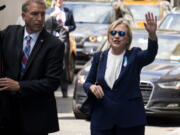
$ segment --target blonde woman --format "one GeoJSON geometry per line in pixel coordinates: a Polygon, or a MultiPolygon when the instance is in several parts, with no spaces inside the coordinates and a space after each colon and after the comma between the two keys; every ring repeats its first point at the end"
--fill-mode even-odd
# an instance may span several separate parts
{"type": "Polygon", "coordinates": [[[149,35],[148,44],[147,50],[142,50],[136,47],[129,49],[131,44],[132,38],[132,34],[131,29],[127,22],[121,19],[116,21],[111,24],[108,30],[108,40],[111,48],[103,52],[99,52],[94,55],[91,68],[87,78],[84,84],[84,88],[88,95],[93,95],[96,99],[93,105],[91,115],[91,135],[144,135],[146,120],[145,111],[141,93],[139,86],[140,78],[140,74],[142,67],[149,64],[154,60],[157,53],[158,47],[156,32],[157,26],[157,18],[152,13],[148,13],[144,16],[146,16],[145,28],[149,35]],[[98,84],[95,83],[97,77],[98,84]]]}

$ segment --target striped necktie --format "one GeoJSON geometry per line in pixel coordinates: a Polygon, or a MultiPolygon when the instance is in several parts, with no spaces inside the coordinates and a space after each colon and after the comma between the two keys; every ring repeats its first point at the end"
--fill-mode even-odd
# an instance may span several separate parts
{"type": "Polygon", "coordinates": [[[31,42],[31,38],[32,40],[31,35],[30,37],[29,35],[25,37],[25,46],[23,50],[22,63],[22,71],[24,71],[26,67],[28,59],[30,55],[30,51],[31,45],[30,47],[31,42]]]}

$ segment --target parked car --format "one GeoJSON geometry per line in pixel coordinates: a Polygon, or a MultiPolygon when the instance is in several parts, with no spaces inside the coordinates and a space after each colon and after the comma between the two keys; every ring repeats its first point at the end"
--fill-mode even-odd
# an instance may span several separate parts
{"type": "Polygon", "coordinates": [[[173,7],[172,12],[180,12],[180,6],[175,6],[177,7],[173,7]]]}
{"type": "Polygon", "coordinates": [[[180,22],[180,11],[174,11],[174,12],[167,14],[167,15],[161,22],[158,27],[159,29],[170,30],[175,30],[176,32],[176,30],[180,31],[180,24],[179,26],[180,22]]]}
{"type": "MultiPolygon", "coordinates": [[[[159,31],[157,34],[158,36],[158,40],[159,46],[158,53],[154,62],[147,66],[142,69],[140,82],[139,86],[142,94],[145,108],[147,115],[154,116],[180,117],[180,33],[159,31]]],[[[82,104],[86,96],[87,96],[82,86],[87,76],[90,69],[91,63],[91,59],[78,74],[75,82],[75,86],[73,100],[73,111],[77,119],[78,117],[79,111],[78,107],[82,104]]],[[[144,50],[147,46],[147,42],[148,36],[146,32],[142,31],[133,31],[133,36],[132,47],[135,46],[140,47],[144,50]]],[[[109,46],[106,40],[99,49],[101,51],[106,50],[109,46]]]]}
{"type": "Polygon", "coordinates": [[[168,1],[154,0],[124,0],[123,3],[127,6],[128,6],[132,13],[134,18],[135,23],[137,28],[144,28],[144,22],[145,18],[144,17],[145,13],[150,12],[152,12],[156,17],[157,15],[158,23],[159,23],[162,18],[163,20],[163,18],[167,13],[171,12],[172,8],[169,2],[168,1]]]}
{"type": "MultiPolygon", "coordinates": [[[[106,38],[106,34],[109,24],[116,20],[116,13],[114,8],[113,7],[113,2],[106,2],[108,1],[102,2],[104,1],[98,2],[94,2],[96,1],[91,2],[73,1],[74,2],[68,1],[64,1],[64,6],[72,10],[76,24],[76,30],[71,33],[75,37],[77,50],[76,61],[76,68],[78,69],[82,67],[91,57],[91,56],[97,49],[100,45],[102,41],[106,38]]],[[[126,19],[129,19],[130,22],[132,22],[133,18],[126,8],[125,10],[124,8],[123,16],[127,15],[126,16],[126,19]]]]}

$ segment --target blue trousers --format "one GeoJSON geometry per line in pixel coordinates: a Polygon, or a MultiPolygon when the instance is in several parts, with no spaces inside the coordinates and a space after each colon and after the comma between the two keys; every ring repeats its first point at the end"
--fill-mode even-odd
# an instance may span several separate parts
{"type": "Polygon", "coordinates": [[[112,127],[114,128],[102,130],[96,129],[91,128],[91,135],[144,135],[145,129],[145,127],[144,126],[140,126],[128,128],[120,128],[116,126],[112,127]]]}

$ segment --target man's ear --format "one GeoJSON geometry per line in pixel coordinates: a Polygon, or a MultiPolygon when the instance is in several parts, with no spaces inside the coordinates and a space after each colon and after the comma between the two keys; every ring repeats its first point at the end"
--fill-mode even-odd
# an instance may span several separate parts
{"type": "Polygon", "coordinates": [[[25,13],[23,11],[21,14],[23,21],[25,17],[25,13]]]}

